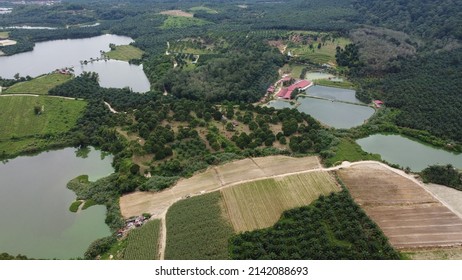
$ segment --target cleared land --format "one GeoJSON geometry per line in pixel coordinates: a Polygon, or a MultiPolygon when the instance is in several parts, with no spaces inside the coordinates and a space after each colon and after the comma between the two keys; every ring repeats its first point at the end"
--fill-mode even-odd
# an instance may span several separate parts
{"type": "Polygon", "coordinates": [[[233,162],[213,168],[187,179],[181,180],[173,187],[160,192],[153,193],[147,192],[137,192],[127,195],[121,197],[120,202],[121,212],[124,217],[129,217],[146,213],[150,213],[155,216],[160,216],[175,202],[189,195],[197,195],[202,193],[209,192],[238,183],[258,179],[262,179],[283,174],[301,172],[319,168],[320,165],[318,157],[291,158],[286,156],[274,156],[262,158],[246,159],[233,162]]]}
{"type": "Polygon", "coordinates": [[[166,246],[165,259],[171,259],[175,260],[184,259],[191,259],[195,260],[204,259],[208,260],[219,259],[228,259],[228,240],[234,233],[229,221],[222,214],[222,200],[220,192],[216,192],[205,195],[191,198],[175,203],[169,210],[166,217],[167,227],[167,242],[166,246]]]}
{"type": "Polygon", "coordinates": [[[111,59],[113,59],[125,61],[129,61],[132,59],[141,59],[142,56],[144,52],[140,49],[136,47],[129,45],[121,45],[115,47],[115,50],[111,50],[105,54],[111,59]]]}
{"type": "Polygon", "coordinates": [[[124,260],[154,260],[158,259],[158,246],[160,230],[160,220],[152,220],[147,223],[140,228],[134,230],[130,232],[127,238],[127,246],[124,253],[124,260]]]}
{"type": "Polygon", "coordinates": [[[309,172],[311,173],[300,174],[274,179],[268,179],[246,183],[222,190],[227,212],[235,230],[239,232],[251,231],[256,229],[260,229],[272,226],[277,222],[284,211],[294,208],[308,205],[315,200],[321,195],[327,195],[333,192],[340,191],[340,187],[336,184],[335,179],[326,172],[309,172]]]}
{"type": "Polygon", "coordinates": [[[181,10],[166,10],[168,11],[164,11],[160,12],[160,14],[172,16],[184,17],[188,17],[192,18],[194,15],[192,13],[188,13],[181,10]]]}
{"type": "Polygon", "coordinates": [[[47,134],[51,135],[66,132],[75,126],[77,120],[83,111],[86,105],[86,101],[69,100],[65,99],[48,97],[20,96],[2,96],[0,99],[0,129],[0,140],[30,136],[47,134]],[[34,109],[35,105],[41,107],[44,111],[39,115],[35,114],[34,109]]]}
{"type": "Polygon", "coordinates": [[[462,247],[457,248],[437,249],[417,251],[408,252],[404,252],[404,253],[407,257],[408,258],[414,260],[462,260],[462,247]]]}
{"type": "Polygon", "coordinates": [[[348,188],[355,201],[364,208],[367,214],[378,224],[395,248],[402,249],[429,248],[443,246],[456,246],[462,244],[462,219],[441,203],[421,186],[415,182],[403,176],[380,164],[360,164],[337,172],[348,188]]]}
{"type": "Polygon", "coordinates": [[[62,84],[71,79],[72,79],[72,75],[67,75],[59,74],[53,73],[55,74],[44,75],[31,80],[15,84],[9,88],[3,93],[8,94],[30,94],[47,95],[49,90],[57,86],[62,84]]]}
{"type": "Polygon", "coordinates": [[[205,20],[197,18],[182,16],[169,16],[164,22],[161,27],[163,29],[168,29],[181,28],[193,26],[200,26],[212,23],[205,20]]]}
{"type": "Polygon", "coordinates": [[[328,63],[335,64],[336,47],[339,46],[343,48],[348,44],[352,42],[345,38],[337,38],[332,41],[328,40],[322,43],[320,39],[312,42],[313,47],[311,48],[305,44],[297,44],[293,47],[286,48],[288,52],[289,51],[295,56],[304,59],[306,59],[319,64],[328,63]],[[318,49],[318,44],[321,43],[321,48],[318,49]]]}

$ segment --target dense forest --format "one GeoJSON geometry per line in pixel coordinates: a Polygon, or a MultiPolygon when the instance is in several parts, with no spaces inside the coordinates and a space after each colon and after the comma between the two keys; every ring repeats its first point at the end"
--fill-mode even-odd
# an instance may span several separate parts
{"type": "Polygon", "coordinates": [[[456,189],[462,192],[462,173],[449,164],[450,165],[442,166],[436,165],[430,166],[425,169],[421,172],[422,177],[424,181],[443,185],[451,187],[456,189]]]}

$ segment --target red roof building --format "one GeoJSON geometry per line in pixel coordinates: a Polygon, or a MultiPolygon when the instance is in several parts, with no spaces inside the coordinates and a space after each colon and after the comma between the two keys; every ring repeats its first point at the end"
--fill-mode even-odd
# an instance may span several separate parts
{"type": "Polygon", "coordinates": [[[314,84],[310,81],[306,80],[301,80],[299,81],[298,81],[287,88],[282,88],[280,92],[279,92],[277,96],[281,98],[287,99],[291,99],[291,96],[294,90],[300,89],[301,90],[305,90],[314,84]]]}
{"type": "Polygon", "coordinates": [[[379,100],[373,100],[374,105],[378,108],[379,108],[385,103],[383,101],[379,100]]]}

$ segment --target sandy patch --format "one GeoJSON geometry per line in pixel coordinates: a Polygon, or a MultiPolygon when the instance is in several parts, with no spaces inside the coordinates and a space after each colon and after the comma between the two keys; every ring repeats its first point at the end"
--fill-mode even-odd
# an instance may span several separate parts
{"type": "Polygon", "coordinates": [[[193,17],[194,15],[190,13],[185,12],[181,10],[166,10],[168,11],[164,11],[160,12],[160,14],[172,16],[189,17],[193,17]]]}

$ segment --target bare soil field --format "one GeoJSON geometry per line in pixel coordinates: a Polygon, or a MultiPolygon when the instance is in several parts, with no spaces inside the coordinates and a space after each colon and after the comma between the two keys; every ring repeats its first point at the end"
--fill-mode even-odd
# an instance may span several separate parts
{"type": "Polygon", "coordinates": [[[354,199],[380,227],[389,239],[391,244],[397,249],[431,248],[443,246],[456,246],[462,244],[462,219],[455,214],[417,183],[403,176],[380,164],[369,163],[356,165],[352,167],[337,171],[340,177],[346,185],[354,199]]]}
{"type": "Polygon", "coordinates": [[[234,229],[238,232],[250,231],[263,228],[269,227],[275,224],[285,210],[308,205],[322,194],[327,195],[333,192],[340,191],[340,187],[336,183],[334,178],[328,172],[319,171],[276,178],[266,179],[242,184],[221,190],[223,195],[227,212],[229,216],[234,229]]]}
{"type": "Polygon", "coordinates": [[[187,196],[194,196],[231,186],[235,184],[242,183],[258,179],[263,179],[288,173],[294,173],[312,170],[320,167],[319,159],[315,157],[293,158],[285,156],[274,156],[263,158],[245,159],[210,168],[205,172],[197,174],[190,178],[181,180],[173,187],[160,192],[135,192],[131,194],[125,195],[120,198],[120,206],[122,215],[126,218],[144,213],[150,213],[156,217],[161,217],[173,203],[187,196]]]}
{"type": "Polygon", "coordinates": [[[173,16],[188,17],[193,17],[194,15],[190,13],[185,12],[181,10],[166,10],[168,11],[164,11],[160,12],[160,14],[173,16]]]}

